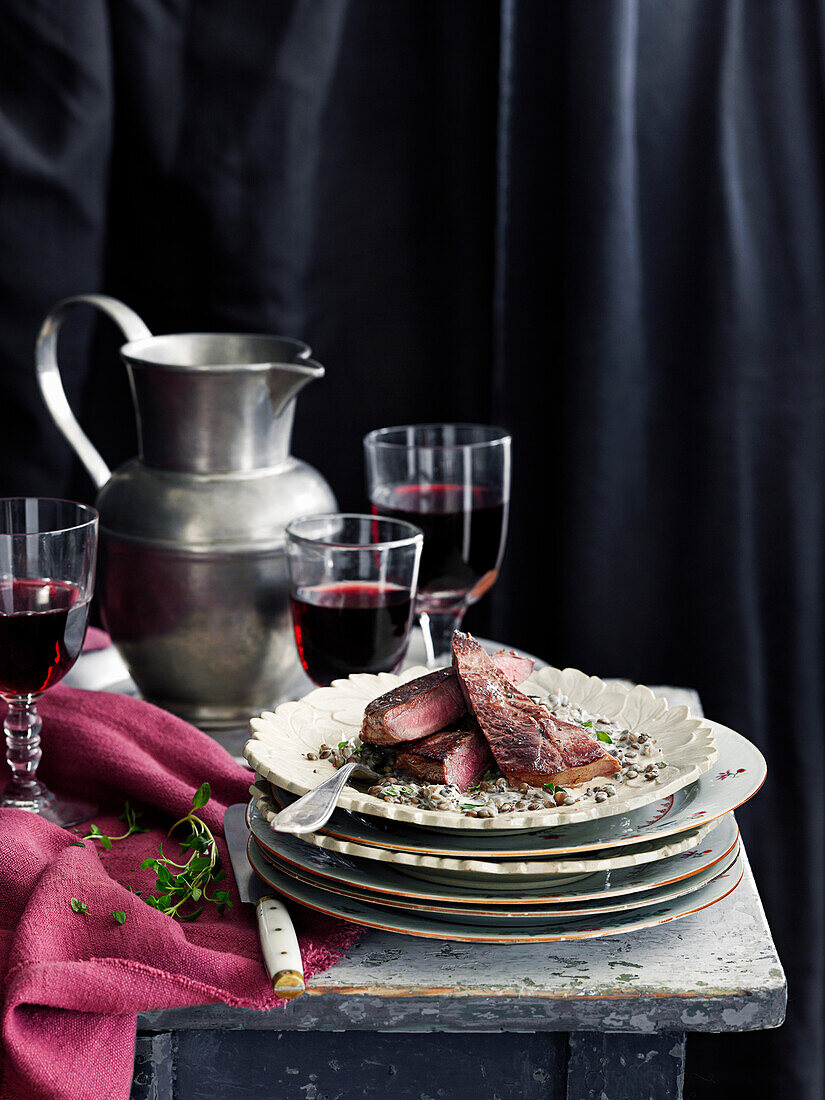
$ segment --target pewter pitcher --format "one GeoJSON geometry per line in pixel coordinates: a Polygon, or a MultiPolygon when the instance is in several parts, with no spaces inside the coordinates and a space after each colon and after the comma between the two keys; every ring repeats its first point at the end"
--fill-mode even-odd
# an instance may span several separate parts
{"type": "Polygon", "coordinates": [[[196,333],[153,336],[141,319],[123,303],[103,295],[86,295],[63,300],[46,318],[37,341],[37,374],[43,398],[56,423],[99,488],[96,505],[100,515],[99,592],[103,621],[144,697],[206,728],[234,727],[273,703],[300,672],[292,632],[283,531],[289,521],[304,514],[336,510],[335,498],[321,474],[289,454],[296,395],[307,383],[324,375],[324,368],[310,358],[310,348],[298,340],[263,335],[196,333]],[[118,324],[128,341],[119,351],[127,369],[137,418],[140,454],[112,473],[70,412],[55,357],[58,331],[66,312],[78,304],[96,305],[118,324]]]}

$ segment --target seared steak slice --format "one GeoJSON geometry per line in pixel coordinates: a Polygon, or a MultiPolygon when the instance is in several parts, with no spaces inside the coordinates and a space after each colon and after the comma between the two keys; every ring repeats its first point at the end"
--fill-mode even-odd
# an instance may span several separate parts
{"type": "Polygon", "coordinates": [[[492,764],[490,749],[474,721],[465,717],[463,724],[464,728],[436,733],[422,739],[397,754],[396,769],[431,783],[454,785],[464,792],[477,783],[492,764]]]}
{"type": "Polygon", "coordinates": [[[551,781],[559,786],[570,786],[615,774],[620,768],[619,764],[588,731],[574,724],[564,722],[546,713],[543,718],[542,742],[538,762],[533,769],[524,769],[512,778],[537,786],[551,781]]]}
{"type": "Polygon", "coordinates": [[[542,728],[537,718],[540,708],[515,688],[492,662],[479,644],[467,634],[456,630],[452,640],[454,665],[469,709],[475,716],[499,767],[508,780],[528,770],[534,771],[539,763],[542,746],[542,728]]]}
{"type": "MultiPolygon", "coordinates": [[[[388,745],[418,739],[446,728],[462,717],[466,711],[465,699],[453,668],[438,670],[405,683],[370,702],[366,707],[361,732],[362,741],[373,744],[388,745]]],[[[521,683],[532,672],[533,660],[502,651],[493,655],[492,662],[514,683],[521,683]]]]}
{"type": "Polygon", "coordinates": [[[388,745],[421,738],[436,731],[443,730],[462,716],[466,709],[463,695],[452,669],[441,669],[401,685],[370,702],[366,707],[361,732],[362,741],[373,744],[388,745]]]}
{"type": "Polygon", "coordinates": [[[580,727],[553,718],[545,708],[535,703],[511,684],[477,642],[469,635],[456,631],[453,636],[454,663],[469,709],[474,713],[500,769],[510,782],[527,782],[534,786],[552,782],[562,785],[572,785],[600,776],[614,774],[619,768],[618,762],[606,752],[596,737],[580,727]]]}
{"type": "Polygon", "coordinates": [[[492,661],[517,688],[522,683],[531,675],[534,665],[534,659],[520,656],[511,651],[501,650],[489,656],[492,661]]]}

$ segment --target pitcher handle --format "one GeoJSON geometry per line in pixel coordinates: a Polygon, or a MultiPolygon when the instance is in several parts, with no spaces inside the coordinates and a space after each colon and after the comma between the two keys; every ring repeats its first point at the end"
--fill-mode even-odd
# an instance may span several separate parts
{"type": "Polygon", "coordinates": [[[72,306],[83,304],[95,306],[108,315],[119,327],[129,342],[152,336],[150,330],[136,313],[119,300],[103,295],[89,294],[69,297],[59,302],[50,312],[43,323],[36,344],[36,366],[38,383],[44,401],[55,423],[82,462],[98,490],[108,481],[111,473],[106,463],[80,426],[68,403],[57,363],[57,340],[60,326],[66,314],[72,306]]]}

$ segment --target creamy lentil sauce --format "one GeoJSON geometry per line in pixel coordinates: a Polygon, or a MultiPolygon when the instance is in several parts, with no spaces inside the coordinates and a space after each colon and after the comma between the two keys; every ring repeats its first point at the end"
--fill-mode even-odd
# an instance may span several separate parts
{"type": "MultiPolygon", "coordinates": [[[[601,803],[615,796],[619,786],[644,787],[647,783],[656,782],[667,766],[657,742],[650,734],[628,730],[604,717],[585,712],[565,695],[557,692],[545,697],[530,697],[557,718],[590,729],[605,745],[606,749],[620,764],[620,771],[602,783],[561,787],[549,783],[537,788],[523,782],[512,787],[494,765],[479,784],[463,793],[457,787],[420,781],[395,770],[395,748],[364,744],[357,735],[335,746],[322,744],[318,753],[306,753],[308,759],[327,759],[336,769],[356,759],[381,776],[369,789],[369,793],[387,802],[440,811],[451,811],[470,817],[494,817],[500,814],[546,809],[590,802],[601,803]]],[[[409,748],[412,743],[408,742],[397,747],[409,748]]]]}

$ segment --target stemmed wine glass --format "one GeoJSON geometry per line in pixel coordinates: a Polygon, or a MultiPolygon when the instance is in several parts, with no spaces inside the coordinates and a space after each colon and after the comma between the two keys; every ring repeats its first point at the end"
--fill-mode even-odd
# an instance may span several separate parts
{"type": "Polygon", "coordinates": [[[391,427],[371,431],[364,439],[368,494],[374,513],[415,522],[424,532],[417,607],[429,666],[440,664],[450,648],[453,631],[460,627],[466,608],[477,601],[497,580],[506,540],[509,506],[511,466],[511,436],[499,428],[470,424],[432,424],[391,427]]]}
{"type": "Polygon", "coordinates": [[[42,721],[36,710],[37,699],[70,671],[82,648],[94,584],[98,515],[93,508],[72,502],[45,498],[0,499],[0,697],[9,705],[4,723],[7,762],[12,776],[0,798],[0,808],[18,808],[36,813],[65,828],[91,819],[98,810],[94,803],[60,800],[35,777],[41,757],[40,740],[42,721]]]}
{"type": "Polygon", "coordinates": [[[395,672],[400,668],[406,654],[412,622],[423,536],[421,531],[410,523],[351,513],[331,513],[300,518],[286,527],[292,614],[297,648],[304,671],[318,686],[328,686],[334,680],[355,673],[395,672]]]}

